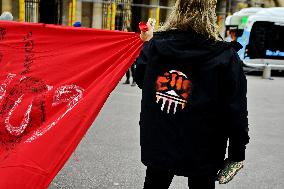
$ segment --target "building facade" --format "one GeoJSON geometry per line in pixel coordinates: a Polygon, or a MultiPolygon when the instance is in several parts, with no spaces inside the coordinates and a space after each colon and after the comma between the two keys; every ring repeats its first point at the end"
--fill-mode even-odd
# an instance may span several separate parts
{"type": "Polygon", "coordinates": [[[146,22],[149,17],[156,19],[156,29],[162,23],[164,22],[169,12],[175,1],[173,0],[0,0],[0,10],[4,11],[8,11],[12,13],[15,21],[38,22],[52,23],[72,26],[74,22],[81,22],[82,26],[86,27],[95,28],[115,30],[121,30],[124,28],[132,28],[132,30],[137,30],[138,23],[142,20],[146,22]],[[51,10],[54,11],[55,17],[50,22],[45,20],[45,13],[50,13],[51,10]],[[53,10],[55,6],[56,10],[53,10]]]}
{"type": "MultiPolygon", "coordinates": [[[[83,27],[117,30],[121,30],[124,28],[130,28],[131,30],[138,31],[138,24],[141,20],[146,22],[148,18],[152,18],[156,19],[156,30],[163,23],[170,12],[176,0],[0,0],[0,10],[4,11],[8,11],[12,13],[15,21],[37,22],[52,23],[72,26],[76,21],[81,23],[83,27]],[[52,11],[52,18],[50,15],[52,11]]],[[[219,24],[228,15],[242,8],[249,6],[259,6],[268,7],[277,5],[278,6],[284,6],[284,0],[218,0],[217,12],[219,16],[218,18],[219,24]]]]}
{"type": "Polygon", "coordinates": [[[88,27],[107,29],[112,29],[121,30],[124,28],[131,28],[131,30],[137,31],[138,27],[138,24],[141,20],[146,22],[149,17],[156,19],[156,26],[157,28],[166,18],[174,3],[174,0],[115,0],[109,1],[87,0],[77,0],[76,5],[76,21],[81,21],[83,26],[88,27]]]}

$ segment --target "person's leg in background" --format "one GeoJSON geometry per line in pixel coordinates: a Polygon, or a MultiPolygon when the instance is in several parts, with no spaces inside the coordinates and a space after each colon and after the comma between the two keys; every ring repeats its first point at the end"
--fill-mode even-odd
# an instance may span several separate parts
{"type": "Polygon", "coordinates": [[[215,178],[213,177],[197,177],[195,178],[188,178],[188,183],[189,189],[215,189],[215,178]]]}
{"type": "Polygon", "coordinates": [[[131,67],[131,70],[132,80],[133,78],[131,86],[136,86],[135,77],[134,75],[135,71],[135,66],[133,63],[131,67]]]}
{"type": "Polygon", "coordinates": [[[171,183],[174,176],[170,171],[165,170],[161,170],[149,167],[147,167],[145,180],[144,185],[144,189],[168,189],[171,183]]]}
{"type": "Polygon", "coordinates": [[[130,70],[128,69],[126,73],[126,81],[122,84],[130,84],[130,70]]]}

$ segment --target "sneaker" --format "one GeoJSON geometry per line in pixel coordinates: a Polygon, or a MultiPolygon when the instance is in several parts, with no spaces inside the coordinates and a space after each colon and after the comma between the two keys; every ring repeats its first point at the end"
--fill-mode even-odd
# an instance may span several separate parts
{"type": "Polygon", "coordinates": [[[130,85],[132,86],[136,86],[136,82],[134,82],[130,85]]]}
{"type": "Polygon", "coordinates": [[[131,81],[127,80],[122,84],[130,84],[130,82],[131,81]]]}

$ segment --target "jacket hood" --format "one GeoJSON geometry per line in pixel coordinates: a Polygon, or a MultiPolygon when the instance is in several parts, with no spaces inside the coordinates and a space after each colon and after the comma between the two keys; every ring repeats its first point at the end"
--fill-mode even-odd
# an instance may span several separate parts
{"type": "Polygon", "coordinates": [[[171,30],[173,31],[160,32],[156,32],[152,40],[153,45],[152,48],[155,48],[155,52],[163,56],[167,57],[173,57],[179,59],[189,59],[205,61],[210,59],[214,57],[228,49],[233,48],[237,51],[243,47],[237,42],[232,42],[230,43],[222,41],[217,41],[217,42],[213,40],[207,39],[203,36],[193,31],[186,31],[171,30]]]}

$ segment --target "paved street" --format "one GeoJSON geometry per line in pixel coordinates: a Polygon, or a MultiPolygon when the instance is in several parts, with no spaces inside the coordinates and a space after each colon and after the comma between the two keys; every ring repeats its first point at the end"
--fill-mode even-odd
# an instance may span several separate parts
{"type": "MultiPolygon", "coordinates": [[[[67,189],[142,189],[145,175],[145,168],[140,161],[139,130],[138,121],[141,95],[140,90],[136,87],[125,86],[120,83],[107,101],[100,114],[72,156],[51,184],[49,188],[54,189],[58,188],[67,189]]],[[[284,189],[284,77],[274,77],[274,80],[264,80],[257,76],[248,76],[248,96],[250,131],[251,141],[248,147],[245,167],[230,184],[222,186],[217,183],[216,189],[284,189]]],[[[187,179],[182,177],[175,177],[170,189],[187,189],[187,179]]]]}

